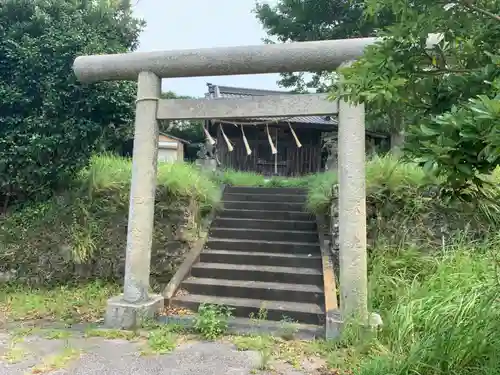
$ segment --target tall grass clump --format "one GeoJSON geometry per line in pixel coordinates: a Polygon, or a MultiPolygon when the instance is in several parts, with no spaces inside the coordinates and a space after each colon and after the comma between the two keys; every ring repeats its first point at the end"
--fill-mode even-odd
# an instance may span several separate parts
{"type": "Polygon", "coordinates": [[[498,281],[498,255],[500,248],[500,236],[494,232],[487,241],[471,242],[465,238],[457,239],[442,250],[428,255],[412,251],[386,251],[373,254],[370,267],[370,285],[373,305],[383,313],[385,326],[379,337],[380,342],[375,353],[361,361],[359,375],[399,375],[416,374],[425,375],[472,374],[489,375],[500,373],[500,360],[497,355],[500,349],[500,285],[498,281]]]}
{"type": "MultiPolygon", "coordinates": [[[[369,159],[366,168],[366,175],[369,252],[369,297],[372,310],[380,312],[385,324],[368,352],[366,342],[362,343],[356,363],[356,375],[431,375],[500,374],[500,361],[495,354],[500,350],[500,287],[498,273],[498,258],[500,251],[499,220],[500,174],[498,170],[485,178],[491,183],[471,202],[447,199],[442,193],[442,180],[426,173],[416,164],[401,161],[390,155],[369,159]]],[[[338,196],[337,177],[334,173],[324,173],[309,182],[308,207],[312,212],[328,216],[333,213],[338,196]]]]}
{"type": "MultiPolygon", "coordinates": [[[[383,240],[392,244],[407,243],[417,245],[441,246],[443,239],[452,236],[455,232],[467,229],[472,235],[479,237],[500,226],[500,206],[498,198],[500,197],[500,171],[488,177],[492,183],[485,191],[487,193],[472,202],[444,199],[441,193],[441,180],[426,173],[415,163],[403,162],[391,155],[377,156],[368,161],[366,167],[366,192],[369,238],[373,241],[383,240]]],[[[308,209],[316,214],[329,215],[332,204],[336,207],[338,195],[336,173],[324,173],[317,176],[309,181],[308,209]]]]}
{"type": "MultiPolygon", "coordinates": [[[[92,158],[88,166],[79,173],[70,190],[47,201],[28,206],[5,217],[0,223],[0,272],[15,270],[17,277],[35,283],[63,282],[76,279],[99,278],[120,280],[122,275],[126,243],[127,223],[132,165],[131,160],[111,155],[97,155],[92,158]]],[[[153,237],[152,277],[162,281],[168,280],[182,258],[183,254],[200,233],[200,224],[212,206],[218,204],[220,197],[220,189],[212,180],[192,165],[183,163],[159,163],[158,168],[157,186],[155,204],[155,229],[153,237]]]]}
{"type": "MultiPolygon", "coordinates": [[[[423,187],[431,185],[436,182],[426,175],[422,169],[415,164],[405,163],[390,155],[376,156],[370,159],[366,165],[366,184],[367,196],[375,195],[383,195],[386,191],[409,195],[414,194],[423,187]]],[[[328,212],[331,201],[337,198],[337,192],[333,187],[338,183],[337,172],[328,172],[316,175],[310,182],[309,187],[309,193],[308,206],[311,211],[318,213],[324,213],[328,212]]]]}
{"type": "MultiPolygon", "coordinates": [[[[180,163],[158,163],[157,176],[157,188],[159,194],[170,199],[177,199],[189,198],[201,203],[206,206],[210,207],[220,200],[220,190],[217,185],[212,182],[210,178],[193,165],[188,163],[178,162],[180,163]]],[[[130,186],[132,171],[132,163],[130,159],[112,155],[97,155],[92,158],[88,167],[83,169],[79,175],[78,179],[80,186],[88,188],[89,195],[96,194],[102,191],[119,190],[127,193],[130,186]]]]}

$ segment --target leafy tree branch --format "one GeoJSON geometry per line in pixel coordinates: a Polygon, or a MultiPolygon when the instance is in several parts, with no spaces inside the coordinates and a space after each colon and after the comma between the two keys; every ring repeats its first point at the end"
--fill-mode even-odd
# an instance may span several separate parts
{"type": "Polygon", "coordinates": [[[349,67],[341,69],[342,77],[340,89],[332,91],[332,98],[340,98],[354,102],[365,102],[370,110],[370,116],[381,117],[387,113],[402,119],[400,125],[406,132],[405,155],[425,166],[426,170],[445,179],[450,192],[461,196],[473,186],[481,187],[488,180],[484,177],[500,164],[500,95],[500,57],[494,53],[500,48],[500,24],[495,16],[484,19],[483,15],[499,8],[500,3],[496,1],[487,2],[482,12],[470,12],[471,2],[463,3],[464,7],[447,7],[429,0],[411,4],[404,0],[366,0],[366,9],[371,14],[387,11],[395,14],[395,22],[378,33],[380,41],[366,49],[363,57],[349,67]],[[427,34],[445,30],[440,41],[430,49],[426,45],[427,34]]]}

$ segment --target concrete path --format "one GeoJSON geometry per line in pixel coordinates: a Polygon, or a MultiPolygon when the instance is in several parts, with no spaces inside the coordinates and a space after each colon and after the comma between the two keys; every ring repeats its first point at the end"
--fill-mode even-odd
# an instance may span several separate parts
{"type": "MultiPolygon", "coordinates": [[[[183,375],[235,375],[268,374],[272,372],[258,371],[261,362],[259,352],[239,351],[231,344],[214,342],[190,342],[179,345],[172,353],[161,355],[140,355],[144,347],[143,343],[124,340],[113,340],[97,337],[86,338],[74,336],[64,339],[48,339],[35,335],[23,337],[15,342],[7,332],[0,333],[0,359],[0,375],[52,374],[57,375],[153,375],[160,374],[183,375]]],[[[294,370],[291,366],[280,364],[272,374],[305,375],[305,373],[294,370]]]]}

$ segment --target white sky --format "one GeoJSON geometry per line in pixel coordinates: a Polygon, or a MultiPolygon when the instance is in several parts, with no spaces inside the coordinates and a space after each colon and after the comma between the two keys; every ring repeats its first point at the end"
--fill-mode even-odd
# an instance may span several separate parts
{"type": "MultiPolygon", "coordinates": [[[[267,36],[252,11],[256,0],[183,0],[179,1],[167,0],[131,0],[138,1],[133,10],[137,16],[145,20],[147,24],[140,38],[140,51],[184,49],[263,44],[262,39],[267,36]]],[[[163,87],[165,91],[170,90],[180,95],[187,95],[201,97],[206,91],[206,83],[261,89],[277,89],[278,74],[262,74],[260,75],[204,77],[168,79],[163,80],[163,87]]],[[[266,0],[271,3],[276,0],[266,0]]]]}

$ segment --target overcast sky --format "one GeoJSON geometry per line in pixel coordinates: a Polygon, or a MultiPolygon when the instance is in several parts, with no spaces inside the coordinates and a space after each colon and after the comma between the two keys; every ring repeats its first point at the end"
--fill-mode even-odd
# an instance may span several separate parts
{"type": "MultiPolygon", "coordinates": [[[[170,0],[139,0],[134,7],[135,14],[146,21],[147,25],[140,38],[140,51],[164,50],[263,44],[262,40],[266,35],[252,11],[256,0],[182,0],[178,1],[170,0]]],[[[261,89],[278,89],[276,82],[280,76],[275,74],[263,74],[259,75],[210,77],[183,78],[163,80],[163,89],[173,91],[180,95],[203,96],[206,91],[206,83],[261,89]]],[[[266,0],[271,3],[276,0],[266,0]]]]}

